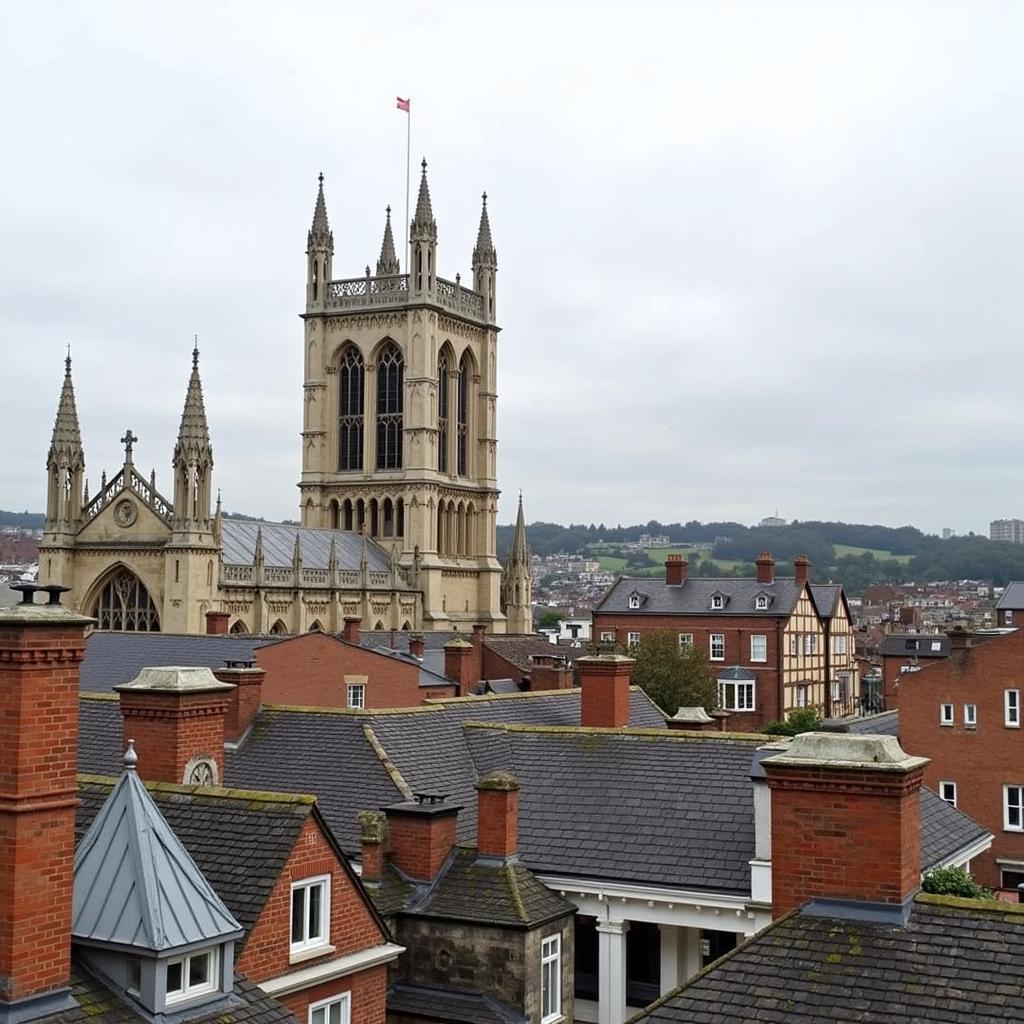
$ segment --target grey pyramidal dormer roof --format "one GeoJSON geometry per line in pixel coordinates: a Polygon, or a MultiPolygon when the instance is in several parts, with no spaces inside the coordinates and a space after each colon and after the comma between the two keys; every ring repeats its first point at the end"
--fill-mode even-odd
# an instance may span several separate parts
{"type": "Polygon", "coordinates": [[[199,355],[197,343],[192,354],[192,367],[174,455],[175,463],[189,457],[212,464],[212,453],[198,364],[199,355]]]}
{"type": "Polygon", "coordinates": [[[60,396],[51,442],[51,458],[58,453],[81,453],[82,444],[71,371],[71,358],[69,353],[65,360],[65,375],[60,396]]]}
{"type": "Polygon", "coordinates": [[[142,949],[156,953],[194,945],[228,941],[241,935],[241,926],[214,891],[158,809],[135,772],[137,757],[130,744],[123,774],[79,844],[74,864],[72,935],[77,941],[142,949]]]}

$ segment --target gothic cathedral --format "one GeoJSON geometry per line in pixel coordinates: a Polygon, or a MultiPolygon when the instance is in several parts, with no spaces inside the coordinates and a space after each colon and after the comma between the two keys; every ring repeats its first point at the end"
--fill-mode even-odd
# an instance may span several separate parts
{"type": "Polygon", "coordinates": [[[497,260],[484,198],[469,287],[436,275],[437,234],[424,163],[416,210],[409,230],[410,266],[402,275],[388,211],[376,274],[337,280],[332,277],[333,244],[321,177],[307,246],[300,527],[222,517],[219,496],[212,510],[212,452],[196,349],[173,457],[173,497],[168,501],[134,466],[135,435],[126,431],[124,464],[90,500],[69,356],[48,459],[47,521],[40,553],[40,579],[71,587],[70,604],[98,619],[98,629],[203,632],[210,614],[233,632],[292,633],[313,629],[340,630],[345,616],[360,616],[368,629],[466,630],[481,621],[493,632],[530,632],[532,573],[521,500],[510,559],[504,571],[496,558],[496,398],[497,334],[495,310],[497,260]]]}

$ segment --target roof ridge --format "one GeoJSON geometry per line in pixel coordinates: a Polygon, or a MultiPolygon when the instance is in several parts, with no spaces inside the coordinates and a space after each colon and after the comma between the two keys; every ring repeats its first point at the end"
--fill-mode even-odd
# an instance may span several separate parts
{"type": "Polygon", "coordinates": [[[511,903],[519,919],[525,924],[529,923],[529,918],[518,885],[518,877],[515,864],[506,862],[501,869],[511,903]]]}
{"type": "MultiPolygon", "coordinates": [[[[315,804],[317,799],[314,795],[294,793],[239,789],[230,787],[211,787],[156,781],[142,781],[148,792],[193,795],[209,798],[245,800],[251,802],[255,800],[265,803],[300,804],[306,806],[315,804]]],[[[77,773],[75,782],[80,785],[97,785],[114,787],[118,781],[117,777],[86,773],[77,773]]]]}
{"type": "MultiPolygon", "coordinates": [[[[430,706],[477,702],[485,702],[501,700],[534,698],[543,697],[560,697],[570,695],[579,695],[580,689],[575,687],[564,690],[532,691],[521,691],[514,693],[471,695],[455,697],[425,698],[423,704],[430,706]]],[[[631,689],[638,689],[638,687],[631,687],[631,689]]]]}
{"type": "Polygon", "coordinates": [[[108,692],[84,691],[80,691],[78,696],[80,701],[84,700],[89,701],[120,701],[120,695],[116,693],[108,692]]]}
{"type": "Polygon", "coordinates": [[[1024,904],[1004,903],[994,899],[969,898],[947,895],[918,892],[914,897],[914,902],[932,906],[940,906],[958,909],[968,909],[1003,915],[1007,914],[1018,919],[1012,923],[1020,923],[1020,919],[1024,912],[1024,904]]]}
{"type": "Polygon", "coordinates": [[[369,724],[364,724],[362,728],[364,737],[370,745],[373,752],[377,756],[392,782],[401,795],[407,800],[415,800],[415,794],[393,761],[369,724]]]}
{"type": "Polygon", "coordinates": [[[609,735],[637,739],[720,740],[755,742],[759,744],[779,739],[766,734],[673,729],[648,727],[607,727],[551,725],[499,722],[490,722],[467,719],[460,724],[465,728],[477,728],[511,732],[528,732],[579,735],[609,735]]]}

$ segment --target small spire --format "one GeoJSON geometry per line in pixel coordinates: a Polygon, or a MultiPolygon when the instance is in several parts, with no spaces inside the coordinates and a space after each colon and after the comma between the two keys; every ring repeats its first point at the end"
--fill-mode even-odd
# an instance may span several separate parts
{"type": "Polygon", "coordinates": [[[326,248],[333,254],[333,237],[330,227],[326,207],[323,183],[324,179],[322,171],[318,176],[319,183],[312,224],[308,237],[307,253],[315,248],[326,248]]]}
{"type": "Polygon", "coordinates": [[[436,241],[437,233],[432,207],[427,178],[427,163],[424,157],[421,165],[422,169],[420,186],[414,218],[411,227],[411,239],[436,241]]]}
{"type": "Polygon", "coordinates": [[[386,220],[380,256],[377,262],[376,272],[378,276],[398,275],[399,271],[399,262],[396,256],[391,220],[391,207],[386,206],[386,220]]]}
{"type": "Polygon", "coordinates": [[[487,205],[487,192],[482,192],[482,206],[477,239],[472,256],[472,264],[473,268],[486,267],[496,270],[497,264],[497,257],[492,238],[487,205]]]}
{"type": "Polygon", "coordinates": [[[529,566],[531,562],[531,554],[528,542],[524,514],[522,493],[521,490],[519,494],[518,507],[513,542],[508,561],[509,566],[516,564],[529,566]]]}
{"type": "Polygon", "coordinates": [[[138,756],[134,747],[134,739],[129,738],[128,745],[125,753],[123,756],[123,763],[127,771],[135,771],[138,761],[138,756]]]}
{"type": "Polygon", "coordinates": [[[76,455],[83,465],[84,459],[72,377],[72,366],[69,344],[65,360],[65,374],[59,399],[52,436],[50,453],[52,459],[59,453],[73,462],[76,455]]]}
{"type": "Polygon", "coordinates": [[[194,371],[198,371],[199,350],[198,347],[198,335],[194,333],[194,346],[192,354],[192,366],[194,371]]]}
{"type": "Polygon", "coordinates": [[[264,558],[262,530],[258,525],[255,542],[254,551],[254,566],[260,566],[263,564],[264,558]]]}
{"type": "Polygon", "coordinates": [[[332,573],[337,567],[336,538],[332,536],[330,545],[328,563],[328,568],[332,573]]]}
{"type": "Polygon", "coordinates": [[[198,462],[207,462],[212,465],[212,452],[200,377],[198,344],[196,336],[192,357],[192,365],[173,461],[175,465],[190,456],[198,462]]]}
{"type": "Polygon", "coordinates": [[[301,569],[302,564],[301,541],[301,532],[296,529],[295,542],[293,556],[293,565],[295,569],[301,569]]]}

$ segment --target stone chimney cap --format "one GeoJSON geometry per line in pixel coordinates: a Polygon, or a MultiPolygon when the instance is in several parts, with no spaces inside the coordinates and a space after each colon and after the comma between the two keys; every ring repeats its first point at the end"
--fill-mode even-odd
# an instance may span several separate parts
{"type": "Polygon", "coordinates": [[[511,773],[496,771],[478,780],[475,784],[475,788],[479,791],[484,790],[509,792],[518,791],[520,787],[518,780],[511,773]]]}
{"type": "Polygon", "coordinates": [[[41,585],[33,583],[19,583],[10,585],[11,589],[22,594],[21,602],[12,606],[0,608],[0,625],[38,624],[69,625],[77,625],[84,626],[94,624],[96,619],[80,615],[59,603],[61,593],[69,589],[56,585],[41,585]],[[35,595],[41,592],[48,593],[48,603],[42,604],[35,603],[35,595]]]}
{"type": "Polygon", "coordinates": [[[620,664],[624,665],[635,663],[635,659],[627,656],[615,653],[604,653],[596,655],[588,655],[577,659],[577,664],[607,664],[605,665],[620,664]]]}
{"type": "Polygon", "coordinates": [[[208,667],[184,666],[144,667],[133,681],[113,687],[117,691],[141,692],[139,691],[182,693],[224,692],[235,690],[234,685],[219,681],[208,667]]]}
{"type": "Polygon", "coordinates": [[[868,735],[810,732],[797,735],[786,751],[763,761],[767,767],[825,768],[865,770],[906,773],[922,767],[929,763],[929,758],[910,756],[903,751],[896,736],[868,735]]]}
{"type": "Polygon", "coordinates": [[[449,641],[444,644],[444,650],[472,649],[473,645],[463,640],[457,638],[449,641]]]}
{"type": "Polygon", "coordinates": [[[680,707],[672,718],[673,721],[707,724],[715,720],[707,712],[703,706],[697,706],[695,707],[680,707]]]}

